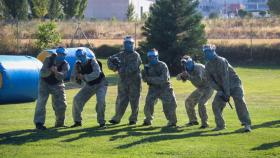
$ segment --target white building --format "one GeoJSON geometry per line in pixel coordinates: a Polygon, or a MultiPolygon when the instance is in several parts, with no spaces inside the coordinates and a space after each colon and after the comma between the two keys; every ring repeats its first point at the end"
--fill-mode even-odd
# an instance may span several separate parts
{"type": "Polygon", "coordinates": [[[126,15],[129,4],[133,4],[134,5],[135,15],[137,19],[141,19],[141,16],[145,13],[149,12],[149,9],[151,5],[156,1],[154,0],[88,0],[88,4],[86,9],[85,12],[85,17],[86,19],[90,19],[107,20],[113,18],[113,17],[119,20],[125,20],[127,19],[126,15]]]}

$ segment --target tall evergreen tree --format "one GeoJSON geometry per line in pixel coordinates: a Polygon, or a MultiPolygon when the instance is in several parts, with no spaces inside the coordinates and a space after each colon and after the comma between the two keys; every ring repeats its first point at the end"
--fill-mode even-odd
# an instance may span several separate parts
{"type": "Polygon", "coordinates": [[[173,74],[178,72],[180,64],[180,58],[186,54],[193,55],[200,55],[202,45],[206,43],[205,33],[204,28],[205,26],[201,23],[202,17],[200,13],[196,9],[199,3],[198,1],[188,0],[159,0],[151,7],[150,14],[143,28],[143,34],[146,38],[146,41],[141,43],[140,45],[143,50],[147,51],[148,49],[155,48],[159,50],[161,60],[165,61],[173,74]]]}
{"type": "Polygon", "coordinates": [[[135,18],[135,9],[133,4],[131,2],[128,6],[126,16],[128,21],[133,21],[135,18]]]}
{"type": "Polygon", "coordinates": [[[71,19],[72,17],[76,16],[79,10],[80,1],[82,0],[61,0],[61,4],[63,5],[63,9],[64,13],[65,14],[67,19],[71,19]]]}
{"type": "Polygon", "coordinates": [[[0,20],[5,18],[5,10],[6,8],[4,3],[3,0],[0,0],[0,20]]]}
{"type": "Polygon", "coordinates": [[[31,10],[34,16],[38,18],[43,18],[48,12],[49,4],[49,0],[31,0],[32,5],[31,10]]]}
{"type": "Polygon", "coordinates": [[[15,19],[24,20],[26,20],[28,17],[28,0],[3,0],[4,3],[6,7],[7,11],[8,14],[15,19]]]}
{"type": "Polygon", "coordinates": [[[63,12],[62,6],[59,0],[50,0],[50,3],[48,13],[49,18],[53,20],[54,19],[58,19],[56,18],[62,17],[60,16],[64,13],[63,12]]]}
{"type": "Polygon", "coordinates": [[[280,0],[268,0],[268,3],[267,3],[269,7],[269,8],[273,14],[278,15],[280,15],[280,0]]]}
{"type": "Polygon", "coordinates": [[[79,7],[78,14],[77,12],[77,16],[79,19],[83,19],[84,17],[84,12],[87,6],[88,2],[88,0],[81,0],[79,7]]]}

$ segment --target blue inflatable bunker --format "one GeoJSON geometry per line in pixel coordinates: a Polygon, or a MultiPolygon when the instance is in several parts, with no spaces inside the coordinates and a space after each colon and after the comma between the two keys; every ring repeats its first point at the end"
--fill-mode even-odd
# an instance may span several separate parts
{"type": "Polygon", "coordinates": [[[42,64],[40,61],[33,57],[27,56],[16,56],[4,55],[0,55],[0,104],[7,103],[18,103],[23,102],[34,101],[37,97],[38,89],[39,75],[42,64]]]}
{"type": "MultiPolygon", "coordinates": [[[[75,54],[78,49],[82,49],[87,53],[87,57],[92,58],[94,57],[94,53],[88,48],[84,47],[78,47],[76,48],[66,48],[67,51],[66,60],[69,64],[70,66],[70,70],[67,75],[66,80],[70,80],[71,73],[76,62],[76,59],[75,54]]],[[[39,60],[43,62],[47,56],[49,56],[57,50],[55,49],[49,49],[51,50],[46,50],[40,53],[37,57],[39,60]]]]}

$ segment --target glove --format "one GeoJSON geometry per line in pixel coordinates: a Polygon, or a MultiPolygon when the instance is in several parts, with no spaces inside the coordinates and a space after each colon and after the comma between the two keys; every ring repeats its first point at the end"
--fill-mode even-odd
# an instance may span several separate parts
{"type": "Polygon", "coordinates": [[[218,97],[219,95],[220,97],[223,101],[228,102],[230,101],[230,96],[225,94],[221,91],[218,91],[217,93],[218,97]]]}
{"type": "MultiPolygon", "coordinates": [[[[181,78],[179,80],[182,80],[184,82],[188,80],[190,76],[189,75],[186,71],[185,71],[181,73],[176,76],[181,78]]],[[[178,80],[178,78],[176,79],[178,80]]]]}
{"type": "Polygon", "coordinates": [[[181,75],[182,74],[178,74],[176,77],[176,80],[182,80],[181,75]]]}

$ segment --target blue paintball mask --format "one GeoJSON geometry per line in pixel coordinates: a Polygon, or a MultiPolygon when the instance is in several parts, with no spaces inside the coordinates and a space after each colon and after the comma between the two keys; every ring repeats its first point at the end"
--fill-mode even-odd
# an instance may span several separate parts
{"type": "Polygon", "coordinates": [[[76,58],[79,60],[84,64],[86,64],[86,63],[88,59],[88,58],[85,51],[82,49],[78,49],[75,54],[76,58]]]}
{"type": "Polygon", "coordinates": [[[190,58],[187,60],[186,61],[185,66],[187,71],[191,72],[192,71],[194,70],[194,61],[190,58]]]}
{"type": "Polygon", "coordinates": [[[128,37],[125,37],[124,41],[123,45],[124,43],[124,48],[125,52],[133,52],[134,50],[134,41],[132,37],[130,36],[126,36],[128,37]]]}
{"type": "Polygon", "coordinates": [[[62,47],[60,47],[56,49],[57,57],[56,56],[56,61],[61,62],[65,60],[66,54],[66,49],[62,47]]]}
{"type": "Polygon", "coordinates": [[[148,57],[148,60],[150,65],[154,65],[158,63],[159,59],[158,61],[158,51],[154,49],[152,50],[151,50],[147,53],[148,57]]]}
{"type": "Polygon", "coordinates": [[[215,48],[216,49],[215,45],[204,45],[203,48],[204,56],[206,61],[210,61],[216,58],[217,54],[216,56],[215,48]]]}

